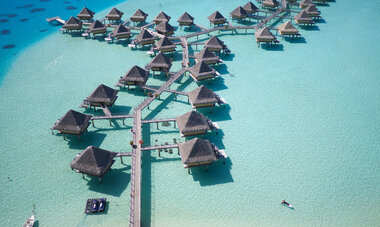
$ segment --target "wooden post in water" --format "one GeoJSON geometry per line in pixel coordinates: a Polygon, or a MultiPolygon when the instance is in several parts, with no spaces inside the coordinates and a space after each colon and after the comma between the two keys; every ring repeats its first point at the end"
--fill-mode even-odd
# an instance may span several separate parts
{"type": "Polygon", "coordinates": [[[123,160],[121,155],[120,157],[120,160],[123,165],[123,160]]]}

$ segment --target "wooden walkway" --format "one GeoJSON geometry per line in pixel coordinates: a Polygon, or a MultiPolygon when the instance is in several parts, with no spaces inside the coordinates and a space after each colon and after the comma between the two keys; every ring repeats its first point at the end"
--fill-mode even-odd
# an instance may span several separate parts
{"type": "Polygon", "coordinates": [[[142,122],[143,124],[154,123],[167,122],[174,121],[175,123],[176,119],[177,118],[169,118],[167,119],[160,119],[144,120],[142,122]]]}
{"type": "Polygon", "coordinates": [[[116,157],[121,157],[128,156],[128,157],[132,156],[132,153],[130,152],[118,152],[116,155],[116,157]]]}
{"type": "Polygon", "coordinates": [[[46,19],[47,22],[52,23],[54,21],[56,21],[61,24],[65,24],[67,22],[60,17],[58,16],[55,17],[49,18],[46,19]]]}
{"type": "Polygon", "coordinates": [[[165,149],[174,148],[178,148],[178,144],[172,144],[170,145],[162,145],[154,146],[144,147],[140,149],[142,150],[152,150],[165,149]]]}
{"type": "MultiPolygon", "coordinates": [[[[174,90],[166,89],[163,91],[168,92],[180,95],[188,96],[189,95],[185,92],[178,91],[174,90]]],[[[138,87],[140,87],[147,90],[153,91],[157,91],[159,89],[154,88],[144,85],[140,86],[138,87]]]]}

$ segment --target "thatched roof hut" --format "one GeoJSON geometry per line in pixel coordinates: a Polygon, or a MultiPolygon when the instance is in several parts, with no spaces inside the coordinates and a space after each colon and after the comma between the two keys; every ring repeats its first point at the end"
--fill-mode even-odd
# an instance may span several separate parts
{"type": "Polygon", "coordinates": [[[296,17],[294,17],[297,24],[305,25],[309,25],[314,24],[314,22],[312,18],[308,16],[308,15],[305,10],[302,10],[301,12],[296,15],[294,16],[296,17]]]}
{"type": "Polygon", "coordinates": [[[181,159],[183,163],[185,168],[189,168],[198,166],[209,165],[213,162],[217,160],[214,150],[209,141],[198,138],[196,138],[184,143],[180,143],[179,146],[179,150],[181,157],[181,159]]]}
{"type": "Polygon", "coordinates": [[[196,81],[200,81],[205,80],[211,78],[215,78],[216,76],[216,70],[210,67],[203,61],[201,61],[188,69],[189,71],[190,76],[196,81]]]}
{"type": "Polygon", "coordinates": [[[275,36],[271,33],[267,27],[265,27],[255,32],[255,37],[257,42],[272,42],[276,40],[275,36]]]}
{"type": "Polygon", "coordinates": [[[92,11],[85,7],[84,7],[77,16],[77,18],[79,18],[81,20],[91,20],[93,17],[95,13],[95,12],[92,11]]]}
{"type": "Polygon", "coordinates": [[[316,6],[314,5],[310,5],[308,6],[304,9],[308,16],[311,17],[320,17],[320,13],[316,6]]]}
{"type": "Polygon", "coordinates": [[[225,47],[224,42],[220,40],[220,39],[215,36],[212,36],[210,39],[205,42],[204,47],[209,49],[209,51],[214,52],[219,52],[225,47]]]}
{"type": "Polygon", "coordinates": [[[158,33],[163,35],[168,36],[173,34],[175,29],[167,22],[169,21],[161,21],[163,22],[159,23],[155,29],[158,33]]]}
{"type": "Polygon", "coordinates": [[[208,18],[210,22],[211,23],[215,25],[223,24],[227,22],[227,19],[224,17],[222,15],[219,11],[215,11],[215,12],[208,17],[208,18]]]}
{"type": "Polygon", "coordinates": [[[209,65],[210,64],[215,64],[219,62],[220,60],[220,58],[216,55],[213,53],[206,47],[199,52],[195,54],[194,55],[198,63],[199,62],[204,61],[205,63],[209,65]]]}
{"type": "Polygon", "coordinates": [[[181,134],[181,136],[191,136],[205,134],[210,128],[209,124],[205,116],[202,114],[195,111],[191,111],[175,118],[178,125],[179,130],[181,134]]]}
{"type": "Polygon", "coordinates": [[[112,32],[113,37],[115,37],[117,39],[130,38],[131,36],[131,32],[127,27],[122,24],[119,24],[112,32]]]}
{"type": "Polygon", "coordinates": [[[80,135],[84,133],[90,124],[89,122],[92,116],[91,115],[83,114],[79,112],[73,110],[69,110],[63,117],[58,120],[52,128],[53,130],[57,130],[61,133],[63,134],[67,134],[80,135]]]}
{"type": "Polygon", "coordinates": [[[147,18],[148,14],[147,14],[140,9],[138,9],[130,18],[132,22],[145,22],[146,18],[147,18]]]}
{"type": "Polygon", "coordinates": [[[117,8],[113,7],[110,12],[106,15],[107,20],[110,20],[108,21],[112,20],[117,21],[121,20],[122,17],[124,13],[118,10],[117,8]]]}
{"type": "Polygon", "coordinates": [[[118,90],[116,90],[105,85],[101,84],[84,100],[88,102],[89,102],[91,106],[99,106],[102,104],[106,105],[107,106],[112,106],[116,100],[117,98],[118,90]]]}
{"type": "Polygon", "coordinates": [[[103,34],[107,32],[107,28],[103,23],[98,20],[95,20],[89,27],[89,32],[95,35],[96,34],[103,34]]]}
{"type": "Polygon", "coordinates": [[[311,5],[315,5],[313,4],[313,0],[301,0],[299,4],[300,8],[305,8],[311,5]]]}
{"type": "Polygon", "coordinates": [[[176,48],[176,46],[169,38],[165,37],[164,37],[155,43],[156,48],[161,52],[174,52],[176,48]]]}
{"type": "Polygon", "coordinates": [[[266,7],[270,8],[274,8],[278,7],[279,3],[277,0],[264,0],[262,3],[263,6],[266,7]]]}
{"type": "Polygon", "coordinates": [[[170,69],[172,65],[172,59],[166,56],[160,52],[157,56],[155,56],[152,60],[147,66],[147,68],[151,69],[152,71],[156,71],[169,72],[170,69]]]}
{"type": "Polygon", "coordinates": [[[111,167],[115,161],[114,158],[117,154],[117,153],[109,151],[99,148],[93,146],[89,146],[81,153],[71,162],[70,167],[80,173],[89,175],[97,177],[101,179],[105,174],[111,167]]]}
{"type": "Polygon", "coordinates": [[[194,108],[213,107],[217,102],[218,101],[216,96],[214,92],[208,88],[203,85],[201,85],[201,86],[188,93],[189,101],[190,102],[192,107],[194,108]]]}
{"type": "Polygon", "coordinates": [[[145,85],[145,84],[149,77],[149,72],[146,70],[136,65],[135,64],[119,81],[120,83],[126,85],[145,85]]]}
{"type": "Polygon", "coordinates": [[[189,26],[193,25],[194,18],[189,14],[186,12],[176,21],[180,23],[178,24],[181,26],[189,26]]]}
{"type": "Polygon", "coordinates": [[[240,6],[238,7],[230,13],[233,19],[234,18],[239,19],[243,19],[247,17],[248,16],[248,12],[242,7],[240,6]]]}
{"type": "Polygon", "coordinates": [[[82,28],[83,22],[78,19],[74,17],[70,17],[63,26],[64,29],[67,30],[81,30],[82,28]]]}
{"type": "Polygon", "coordinates": [[[282,24],[277,27],[278,30],[281,35],[299,35],[299,31],[294,27],[290,21],[288,21],[282,24]]]}
{"type": "Polygon", "coordinates": [[[160,13],[154,18],[153,22],[157,24],[158,24],[164,21],[168,21],[166,22],[170,21],[171,17],[167,15],[167,14],[162,11],[160,11],[160,13]]]}
{"type": "Polygon", "coordinates": [[[258,8],[250,1],[248,3],[243,6],[243,7],[247,12],[248,13],[253,13],[257,12],[258,8]]]}
{"type": "Polygon", "coordinates": [[[154,43],[155,41],[155,37],[146,30],[144,30],[146,29],[142,30],[140,34],[136,37],[137,42],[141,45],[143,46],[145,45],[149,45],[154,43]]]}

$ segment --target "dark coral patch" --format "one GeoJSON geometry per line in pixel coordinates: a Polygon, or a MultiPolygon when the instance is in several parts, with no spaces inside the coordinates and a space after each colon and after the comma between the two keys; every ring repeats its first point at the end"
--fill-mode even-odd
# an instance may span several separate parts
{"type": "Polygon", "coordinates": [[[33,4],[26,4],[28,5],[20,6],[16,7],[17,9],[30,8],[34,6],[33,4]]]}
{"type": "Polygon", "coordinates": [[[10,30],[9,29],[6,29],[2,30],[0,34],[3,35],[9,35],[10,34],[10,30]]]}
{"type": "Polygon", "coordinates": [[[74,10],[78,8],[74,6],[73,6],[67,6],[66,9],[69,10],[74,10]]]}
{"type": "Polygon", "coordinates": [[[41,33],[44,32],[48,31],[48,29],[44,29],[40,30],[41,33]]]}
{"type": "Polygon", "coordinates": [[[70,4],[72,2],[66,1],[62,2],[65,4],[70,4]]]}
{"type": "Polygon", "coordinates": [[[5,45],[1,48],[6,49],[10,49],[16,47],[14,44],[7,44],[9,45],[5,45]]]}
{"type": "Polygon", "coordinates": [[[33,8],[35,9],[31,9],[30,12],[32,13],[44,11],[46,10],[43,8],[33,8]]]}
{"type": "Polygon", "coordinates": [[[40,0],[40,2],[49,2],[51,0],[40,0]]]}
{"type": "Polygon", "coordinates": [[[10,21],[6,19],[2,19],[1,18],[0,23],[8,22],[10,21]]]}
{"type": "Polygon", "coordinates": [[[19,22],[25,22],[29,20],[28,18],[24,18],[19,20],[21,21],[19,22]]]}
{"type": "Polygon", "coordinates": [[[17,14],[7,14],[8,19],[9,18],[12,18],[17,16],[17,14]]]}

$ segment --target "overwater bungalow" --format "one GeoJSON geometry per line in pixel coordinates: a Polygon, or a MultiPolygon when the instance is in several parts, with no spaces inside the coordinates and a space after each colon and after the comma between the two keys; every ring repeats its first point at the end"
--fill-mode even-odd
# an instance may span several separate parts
{"type": "Polygon", "coordinates": [[[247,17],[248,15],[248,13],[243,7],[239,6],[230,13],[233,20],[234,19],[243,19],[247,17]]]}
{"type": "Polygon", "coordinates": [[[314,22],[312,18],[308,16],[309,15],[305,12],[307,11],[302,10],[301,12],[296,15],[294,16],[296,17],[294,17],[297,24],[302,25],[310,25],[314,24],[314,22]]]}
{"type": "Polygon", "coordinates": [[[152,34],[147,31],[148,30],[143,29],[141,32],[136,38],[137,43],[141,45],[141,46],[154,44],[155,40],[155,38],[152,34]]]}
{"type": "Polygon", "coordinates": [[[199,52],[193,55],[195,56],[196,62],[199,62],[203,61],[207,64],[209,65],[212,64],[212,65],[216,64],[220,62],[220,58],[216,55],[213,53],[206,47],[199,52]]]}
{"type": "Polygon", "coordinates": [[[83,22],[78,19],[74,17],[70,17],[63,26],[62,28],[66,30],[67,31],[81,31],[83,23],[83,22]]]}
{"type": "Polygon", "coordinates": [[[248,14],[253,14],[257,12],[258,10],[257,6],[255,5],[250,1],[242,7],[244,8],[244,11],[245,9],[248,14]]]}
{"type": "Polygon", "coordinates": [[[224,17],[222,15],[219,11],[215,11],[215,12],[208,17],[208,18],[210,22],[210,24],[218,25],[222,25],[226,23],[227,21],[228,20],[224,17]]]}
{"type": "Polygon", "coordinates": [[[95,20],[89,27],[89,32],[93,34],[94,35],[101,34],[105,34],[107,32],[107,28],[103,23],[98,20],[95,20]]]}
{"type": "Polygon", "coordinates": [[[220,40],[220,39],[215,36],[212,36],[210,39],[205,42],[204,47],[209,49],[209,51],[214,52],[221,52],[221,50],[225,48],[225,46],[224,42],[220,40]]]}
{"type": "Polygon", "coordinates": [[[161,21],[163,22],[159,23],[155,29],[158,33],[163,35],[168,36],[173,34],[175,29],[167,22],[169,21],[161,21]]]}
{"type": "Polygon", "coordinates": [[[263,6],[269,8],[274,8],[278,7],[279,3],[277,0],[264,0],[262,3],[263,6]]]}
{"type": "Polygon", "coordinates": [[[165,21],[169,22],[171,18],[171,17],[166,14],[162,11],[154,18],[153,22],[157,25],[164,21],[165,21]]]}
{"type": "Polygon", "coordinates": [[[92,11],[85,7],[84,7],[77,16],[77,18],[79,18],[81,20],[91,20],[93,17],[95,13],[95,12],[92,11]]]}
{"type": "Polygon", "coordinates": [[[164,52],[162,53],[169,52],[174,52],[176,48],[176,46],[170,39],[165,36],[155,43],[155,46],[159,52],[164,52]]]}
{"type": "Polygon", "coordinates": [[[176,21],[178,22],[180,26],[192,26],[193,24],[194,19],[191,15],[186,12],[176,21]]]}
{"type": "Polygon", "coordinates": [[[80,137],[87,129],[90,124],[91,115],[84,114],[73,110],[69,110],[63,117],[58,120],[57,121],[52,128],[52,130],[56,130],[60,132],[59,133],[63,134],[64,140],[65,138],[65,134],[72,135],[77,135],[80,139],[80,137]]]}
{"type": "Polygon", "coordinates": [[[131,32],[127,27],[122,24],[119,24],[112,32],[112,36],[117,39],[121,39],[130,38],[131,36],[131,32]]]}
{"type": "Polygon", "coordinates": [[[182,137],[200,135],[204,134],[209,130],[211,129],[208,121],[204,115],[195,111],[191,111],[175,118],[178,125],[179,130],[182,137]]]}
{"type": "Polygon", "coordinates": [[[301,0],[299,4],[300,8],[305,8],[311,5],[315,5],[313,4],[313,0],[301,0]]]}
{"type": "Polygon", "coordinates": [[[201,61],[188,69],[189,73],[190,76],[196,81],[200,81],[212,78],[214,78],[217,76],[217,72],[212,68],[207,65],[204,61],[201,61]]]}
{"type": "Polygon", "coordinates": [[[120,21],[124,13],[118,10],[117,8],[113,7],[110,12],[106,15],[107,20],[110,21],[120,21]]]}
{"type": "Polygon", "coordinates": [[[130,18],[132,22],[145,22],[146,18],[147,18],[148,14],[147,14],[140,9],[138,9],[130,18]]]}
{"type": "Polygon", "coordinates": [[[168,57],[161,53],[158,54],[158,55],[153,58],[151,62],[147,65],[147,68],[153,71],[156,71],[169,72],[170,69],[172,65],[172,59],[168,57]]]}
{"type": "Polygon", "coordinates": [[[115,161],[114,158],[117,154],[117,153],[106,150],[96,147],[92,146],[88,146],[82,153],[78,154],[70,164],[70,166],[73,170],[75,169],[78,173],[82,173],[84,179],[84,174],[92,176],[99,178],[100,183],[103,177],[107,171],[111,169],[111,167],[115,161]]]}
{"type": "Polygon", "coordinates": [[[271,33],[267,27],[265,27],[255,32],[255,34],[256,42],[260,43],[263,42],[268,43],[272,43],[276,41],[276,37],[271,33]]]}
{"type": "Polygon", "coordinates": [[[326,2],[326,0],[313,0],[313,3],[321,4],[325,4],[326,2]]]}
{"type": "MultiPolygon", "coordinates": [[[[195,138],[187,142],[181,143],[179,145],[179,151],[181,158],[182,161],[185,168],[193,168],[191,167],[203,166],[207,165],[208,166],[212,164],[212,162],[216,161],[217,159],[214,148],[208,140],[204,140],[199,138],[195,138]]],[[[190,173],[190,169],[189,169],[189,173],[190,173]]]]}
{"type": "Polygon", "coordinates": [[[119,80],[119,83],[125,86],[126,85],[145,85],[145,84],[149,77],[149,72],[146,70],[136,65],[135,65],[119,80]]]}
{"type": "Polygon", "coordinates": [[[307,13],[307,14],[309,17],[314,18],[318,18],[320,17],[320,13],[316,6],[314,5],[310,5],[308,6],[303,10],[307,13]]]}
{"type": "Polygon", "coordinates": [[[90,107],[95,106],[99,106],[104,105],[109,107],[113,106],[114,103],[118,97],[117,94],[118,94],[118,90],[116,90],[105,85],[101,84],[85,99],[83,103],[90,107]]]}
{"type": "Polygon", "coordinates": [[[288,21],[278,26],[277,29],[280,34],[284,36],[298,36],[300,35],[299,32],[293,25],[290,21],[288,21]]]}
{"type": "Polygon", "coordinates": [[[200,86],[192,91],[188,92],[189,101],[193,109],[194,108],[198,108],[213,107],[218,101],[217,95],[210,89],[206,87],[203,85],[200,86]]]}

